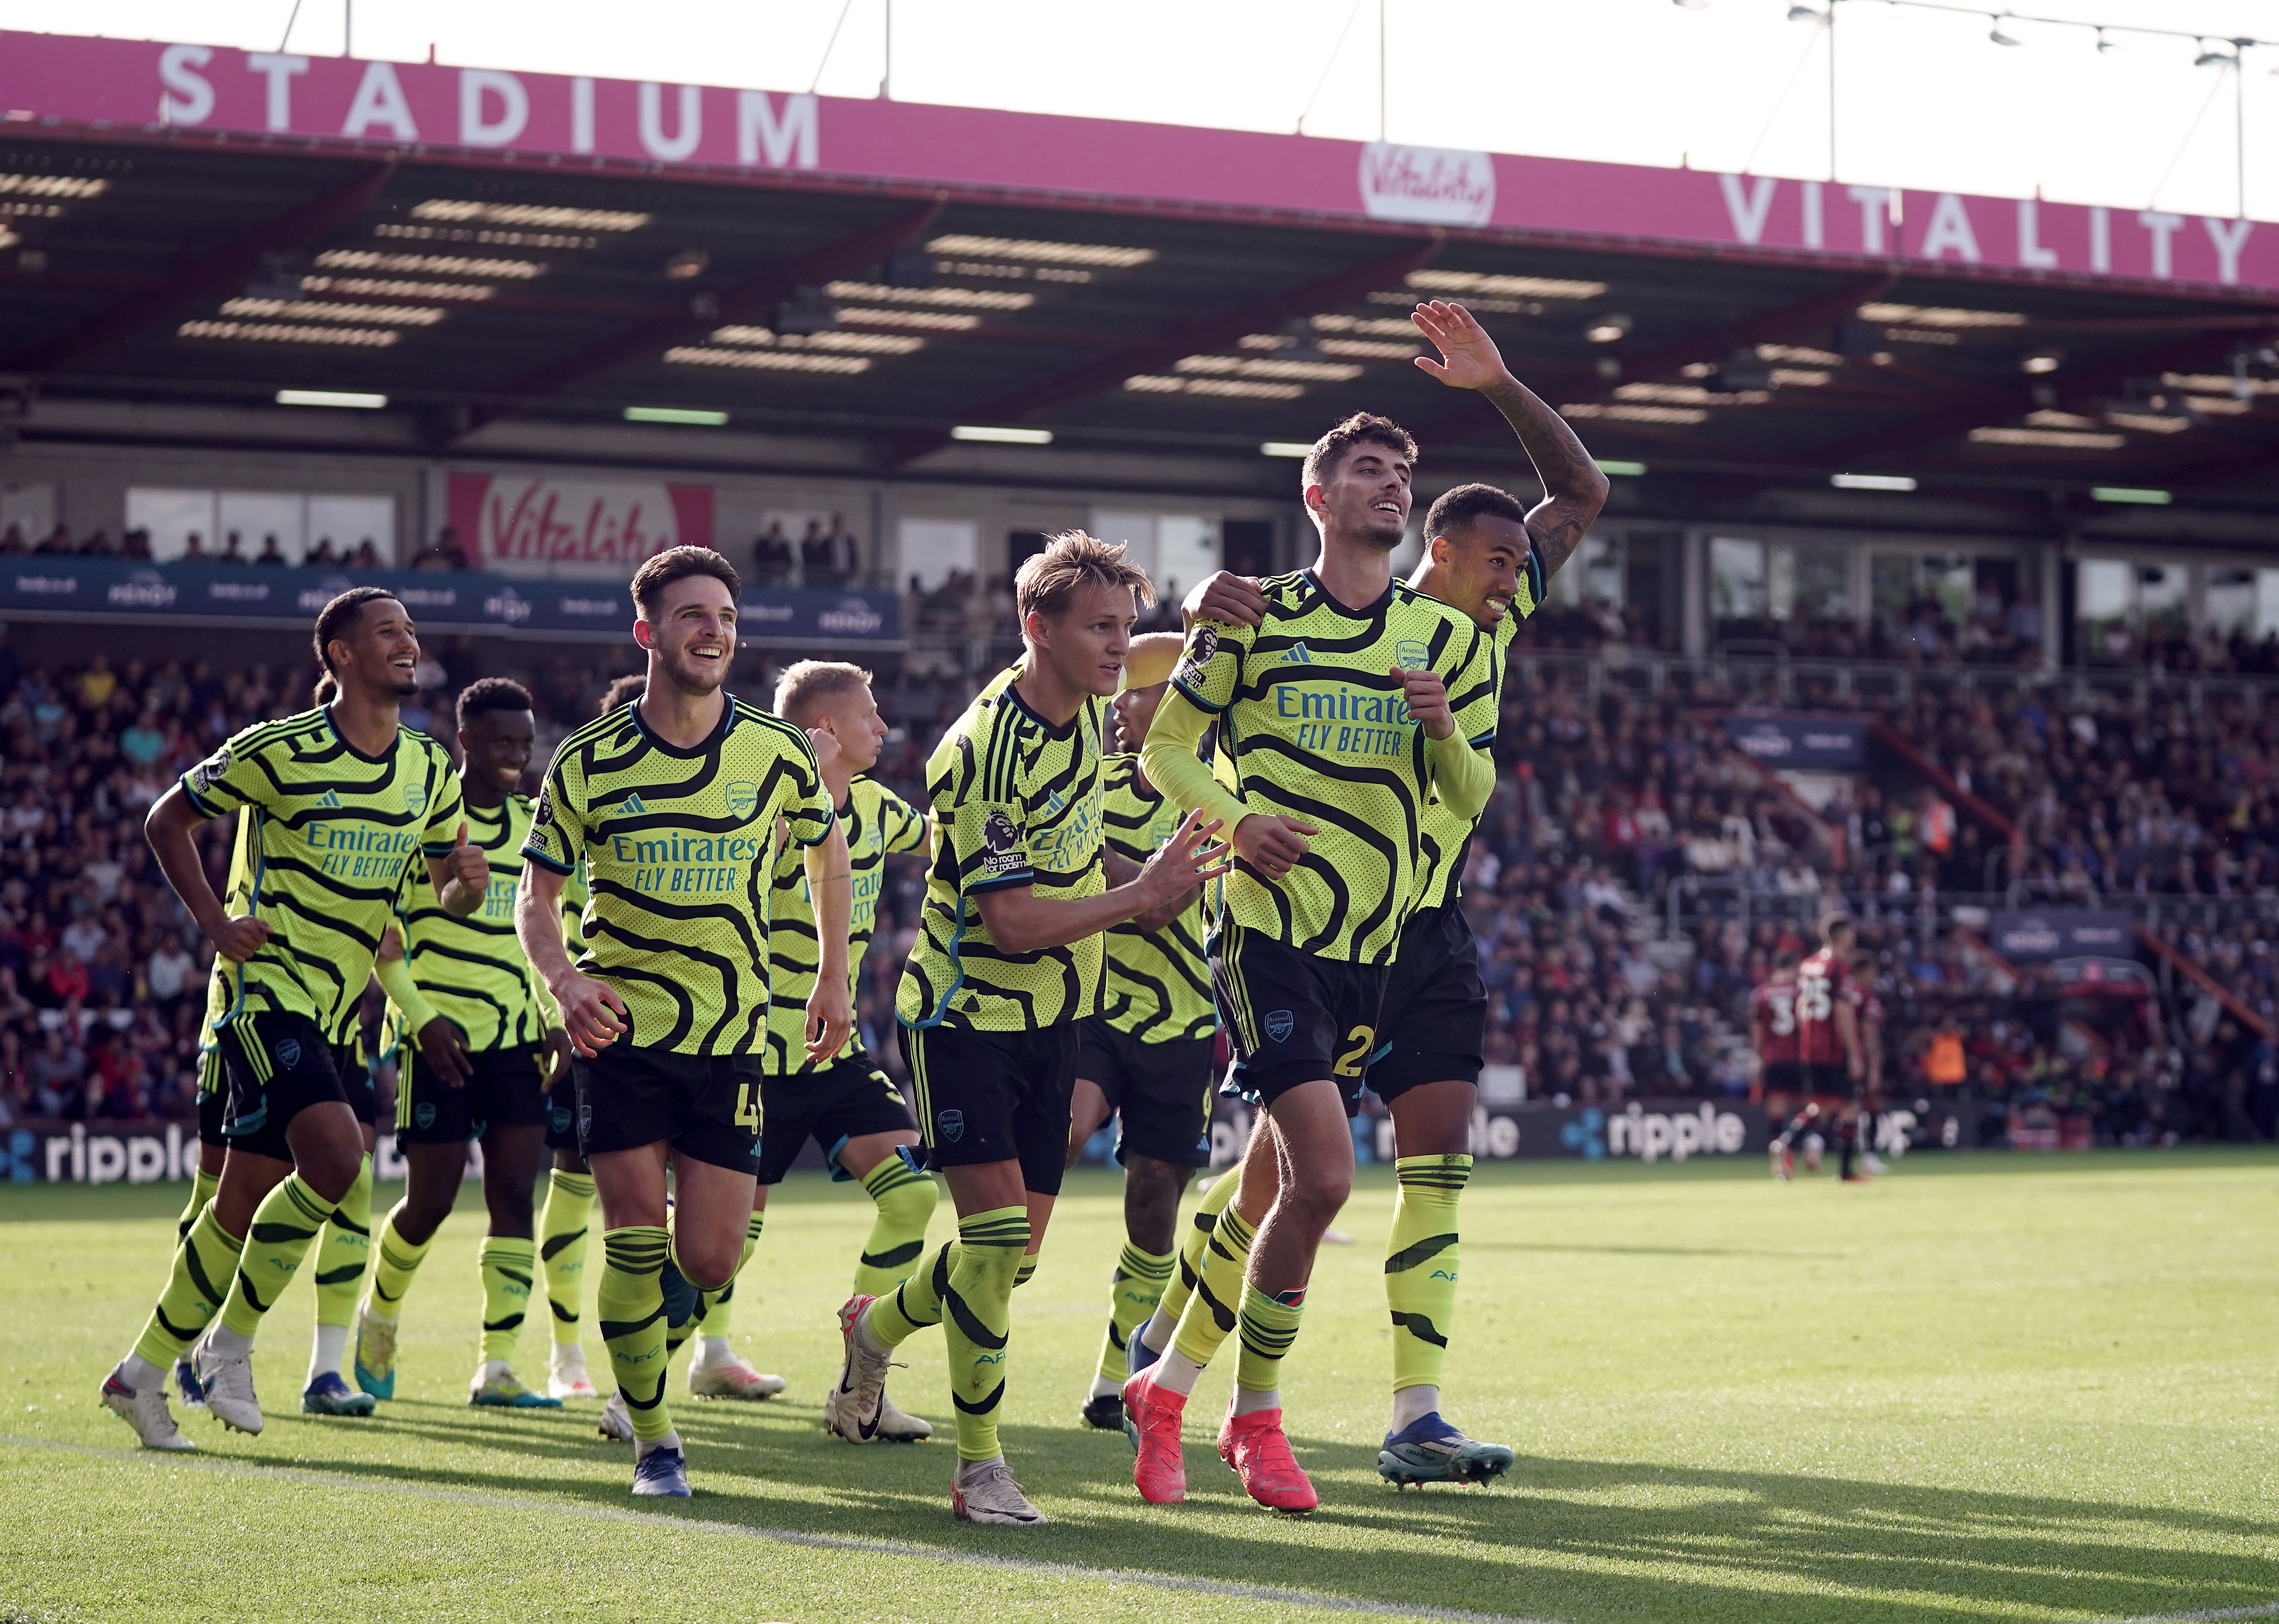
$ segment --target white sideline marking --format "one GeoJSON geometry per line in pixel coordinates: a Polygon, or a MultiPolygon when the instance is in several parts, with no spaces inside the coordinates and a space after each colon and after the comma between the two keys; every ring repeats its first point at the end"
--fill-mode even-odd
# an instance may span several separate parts
{"type": "Polygon", "coordinates": [[[2279,1601],[2252,1605],[2139,1617],[2119,1621],[2119,1624],[2214,1624],[2217,1621],[2257,1619],[2279,1615],[2279,1601]]]}
{"type": "MultiPolygon", "coordinates": [[[[0,1446],[73,1454],[150,1467],[183,1467],[216,1473],[556,1516],[564,1515],[670,1529],[679,1533],[709,1532],[804,1547],[936,1561],[1063,1579],[1140,1586],[1377,1617],[1425,1620],[1454,1624],[1559,1624],[1558,1620],[1401,1604],[1270,1586],[981,1554],[893,1541],[863,1539],[512,1495],[411,1484],[372,1477],[187,1454],[119,1449],[0,1434],[0,1446]]],[[[2218,1619],[2251,1616],[2245,1613],[2225,1613],[2178,1616],[2218,1619]]]]}

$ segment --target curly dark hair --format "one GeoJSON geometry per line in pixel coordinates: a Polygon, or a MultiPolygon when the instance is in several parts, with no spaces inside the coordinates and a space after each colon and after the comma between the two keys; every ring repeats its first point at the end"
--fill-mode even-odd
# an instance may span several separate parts
{"type": "Polygon", "coordinates": [[[519,684],[505,678],[485,678],[470,684],[459,695],[457,704],[457,724],[464,728],[473,716],[490,712],[534,710],[532,695],[519,684]]]}

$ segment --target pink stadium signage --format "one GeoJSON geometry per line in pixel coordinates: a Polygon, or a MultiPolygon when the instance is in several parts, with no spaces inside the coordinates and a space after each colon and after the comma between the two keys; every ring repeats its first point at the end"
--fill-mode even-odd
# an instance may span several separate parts
{"type": "Polygon", "coordinates": [[[175,130],[566,162],[631,163],[810,180],[939,186],[1102,203],[1342,216],[1412,225],[1724,249],[1754,254],[1938,263],[1953,269],[2262,290],[2279,288],[2279,226],[2154,210],[2106,208],[1854,185],[907,103],[150,42],[0,33],[0,116],[33,127],[175,130]]]}

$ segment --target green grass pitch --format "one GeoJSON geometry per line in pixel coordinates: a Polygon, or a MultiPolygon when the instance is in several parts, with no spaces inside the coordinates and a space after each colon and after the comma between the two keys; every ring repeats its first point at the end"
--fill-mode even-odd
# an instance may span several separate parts
{"type": "MultiPolygon", "coordinates": [[[[784,1187],[738,1296],[737,1346],[792,1385],[763,1406],[675,1398],[698,1495],[687,1503],[630,1500],[628,1452],[594,1436],[591,1404],[551,1415],[470,1412],[480,1214],[470,1188],[408,1301],[398,1398],[370,1421],[304,1419],[296,1410],[312,1301],[302,1283],[270,1317],[257,1368],[270,1426],[254,1441],[186,1413],[196,1458],[143,1455],[94,1393],[148,1311],[184,1187],[1,1189],[0,1620],[1308,1620],[1346,1613],[1562,1620],[2070,1620],[2279,1613],[2279,1474],[2272,1464],[2279,1349],[2279,1155],[2188,1152],[1910,1161],[1877,1184],[1771,1184],[1761,1165],[1484,1167],[1465,1201],[1462,1301],[1446,1389],[1454,1419],[1522,1455],[1505,1485],[1397,1494],[1375,1476],[1389,1352],[1380,1274],[1392,1180],[1369,1168],[1342,1222],[1356,1243],[1325,1249],[1286,1390],[1293,1436],[1324,1502],[1310,1521],[1285,1521],[1248,1504],[1209,1444],[1232,1371],[1207,1375],[1188,1433],[1189,1500],[1155,1510],[1136,1501],[1125,1442],[1076,1425],[1119,1231],[1116,1184],[1097,1172],[1071,1179],[1036,1279],[1017,1296],[1006,1438],[1017,1474],[1053,1521],[1035,1531],[971,1529],[948,1515],[947,1443],[850,1449],[819,1431],[819,1398],[837,1364],[836,1306],[869,1211],[858,1191],[802,1176],[784,1187]]],[[[922,1336],[891,1390],[948,1430],[938,1342],[922,1336]]],[[[520,1367],[543,1371],[542,1332],[533,1321],[520,1367]]]]}

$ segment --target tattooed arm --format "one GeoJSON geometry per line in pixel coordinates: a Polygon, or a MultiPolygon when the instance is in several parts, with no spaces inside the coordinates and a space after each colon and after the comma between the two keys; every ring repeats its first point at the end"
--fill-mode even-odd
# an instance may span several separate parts
{"type": "Polygon", "coordinates": [[[1477,391],[1499,410],[1515,433],[1544,486],[1546,498],[1527,514],[1526,525],[1547,581],[1569,560],[1608,499],[1608,481],[1564,418],[1511,375],[1492,338],[1462,304],[1434,301],[1419,305],[1411,316],[1416,326],[1440,349],[1440,359],[1419,356],[1415,364],[1446,385],[1477,391]]]}

